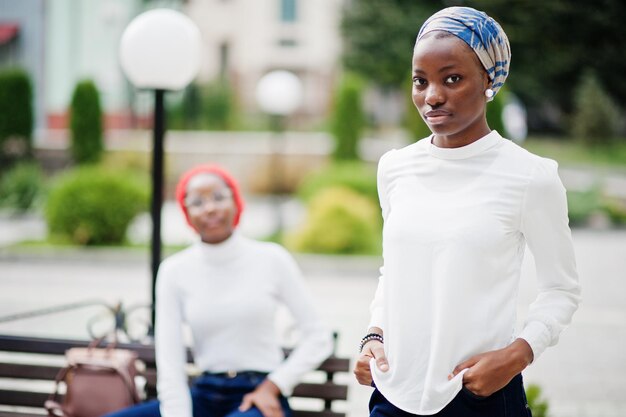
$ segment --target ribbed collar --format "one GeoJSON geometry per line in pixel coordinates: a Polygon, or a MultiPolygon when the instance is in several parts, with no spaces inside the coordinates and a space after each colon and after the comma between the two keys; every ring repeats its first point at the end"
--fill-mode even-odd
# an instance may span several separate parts
{"type": "Polygon", "coordinates": [[[479,139],[467,145],[457,148],[444,148],[438,147],[432,143],[433,135],[429,138],[428,149],[430,155],[437,158],[442,159],[454,160],[457,159],[465,159],[481,153],[500,142],[502,138],[498,132],[493,129],[491,132],[479,139]]]}
{"type": "Polygon", "coordinates": [[[210,244],[200,241],[195,244],[200,252],[203,259],[215,264],[222,264],[230,262],[240,256],[245,245],[245,238],[239,235],[239,233],[235,231],[228,239],[223,242],[216,244],[210,244]]]}

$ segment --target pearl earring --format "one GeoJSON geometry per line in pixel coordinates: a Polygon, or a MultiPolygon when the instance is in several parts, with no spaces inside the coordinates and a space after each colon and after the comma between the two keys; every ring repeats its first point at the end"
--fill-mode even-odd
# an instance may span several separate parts
{"type": "Polygon", "coordinates": [[[487,98],[492,98],[495,94],[495,93],[492,89],[488,88],[489,89],[486,89],[484,93],[487,98]]]}

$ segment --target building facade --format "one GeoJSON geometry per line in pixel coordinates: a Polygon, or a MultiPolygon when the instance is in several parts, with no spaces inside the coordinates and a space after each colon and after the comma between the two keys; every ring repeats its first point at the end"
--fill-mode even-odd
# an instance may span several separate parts
{"type": "Polygon", "coordinates": [[[260,114],[255,98],[256,84],[263,75],[272,70],[281,69],[292,71],[300,77],[304,88],[304,101],[297,114],[298,118],[313,124],[326,116],[332,99],[332,93],[340,65],[341,41],[339,26],[343,0],[49,0],[0,0],[0,67],[19,66],[30,72],[33,82],[36,129],[62,129],[68,127],[68,109],[74,87],[82,79],[92,79],[100,90],[106,128],[127,128],[137,126],[137,121],[150,114],[152,98],[149,93],[136,91],[124,76],[119,63],[119,43],[124,30],[132,19],[146,9],[157,7],[175,8],[188,15],[200,28],[203,43],[201,71],[196,83],[205,84],[220,78],[227,78],[236,95],[239,106],[244,113],[260,114]]]}
{"type": "Polygon", "coordinates": [[[304,118],[319,119],[326,115],[331,101],[333,88],[340,66],[341,43],[340,22],[343,0],[189,0],[183,8],[201,30],[203,39],[203,61],[199,82],[207,82],[221,76],[228,76],[238,96],[238,101],[246,112],[258,112],[254,94],[256,85],[263,75],[272,70],[281,69],[292,71],[301,78],[304,89],[304,102],[299,112],[304,118]]]}

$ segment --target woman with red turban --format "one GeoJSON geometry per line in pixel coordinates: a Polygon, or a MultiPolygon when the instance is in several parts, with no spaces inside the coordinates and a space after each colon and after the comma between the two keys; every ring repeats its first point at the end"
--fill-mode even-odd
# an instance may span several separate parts
{"type": "Polygon", "coordinates": [[[189,224],[199,234],[200,240],[186,249],[168,258],[162,263],[157,277],[155,342],[158,379],[158,400],[135,406],[114,414],[116,417],[289,417],[291,413],[286,399],[303,374],[317,367],[331,352],[332,344],[330,334],[320,322],[295,261],[284,248],[274,243],[255,241],[244,237],[236,231],[245,205],[237,183],[225,170],[213,165],[200,165],[183,174],[176,188],[176,198],[189,224]],[[294,351],[285,359],[274,328],[276,309],[284,304],[293,315],[302,336],[294,351]],[[189,389],[186,370],[186,348],[183,342],[183,325],[188,326],[191,331],[195,365],[204,372],[189,389]]]}

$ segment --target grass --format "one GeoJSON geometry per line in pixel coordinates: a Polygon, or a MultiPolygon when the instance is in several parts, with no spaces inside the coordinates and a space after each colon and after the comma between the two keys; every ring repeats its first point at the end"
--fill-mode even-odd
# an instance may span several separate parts
{"type": "MultiPolygon", "coordinates": [[[[140,252],[146,252],[150,251],[150,244],[132,244],[128,243],[105,245],[95,245],[83,246],[75,244],[68,239],[56,238],[51,238],[46,240],[27,240],[11,245],[11,248],[19,250],[39,250],[44,251],[50,249],[70,249],[98,250],[119,249],[140,252]]],[[[184,249],[189,245],[162,245],[162,255],[167,256],[184,249]]]]}
{"type": "Polygon", "coordinates": [[[572,139],[550,137],[532,136],[523,142],[522,146],[531,152],[541,156],[550,158],[556,160],[561,165],[589,166],[593,167],[626,168],[626,138],[622,138],[613,145],[608,147],[602,147],[592,148],[585,145],[579,141],[572,139]]]}

